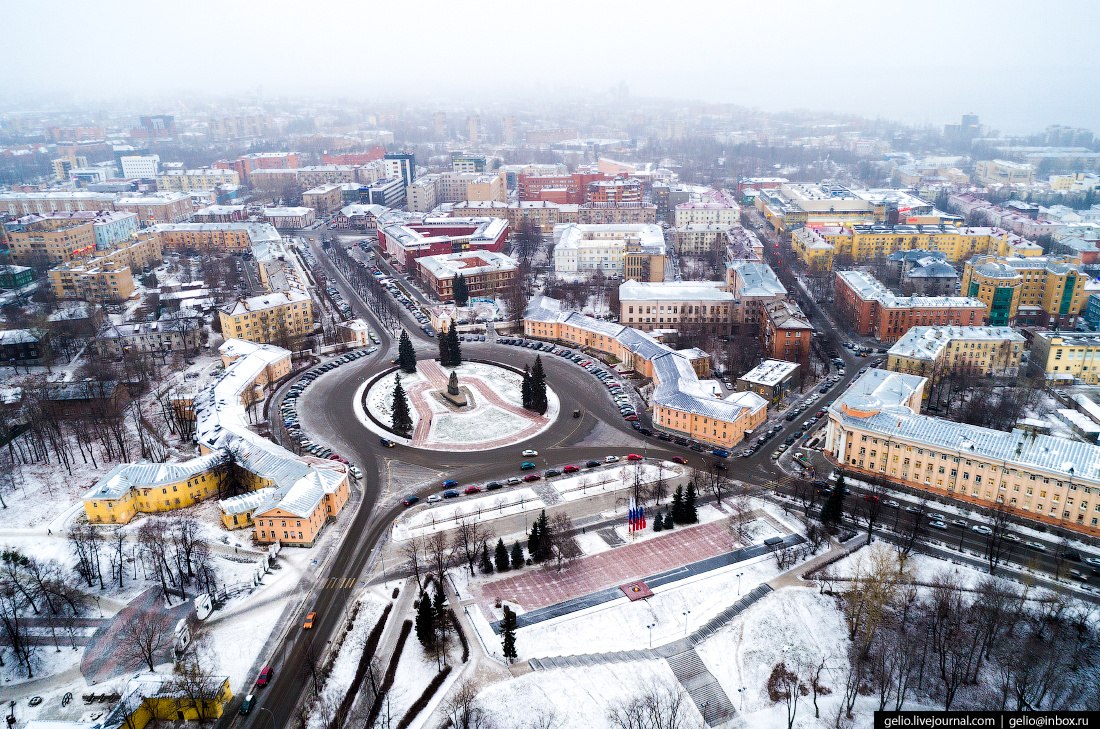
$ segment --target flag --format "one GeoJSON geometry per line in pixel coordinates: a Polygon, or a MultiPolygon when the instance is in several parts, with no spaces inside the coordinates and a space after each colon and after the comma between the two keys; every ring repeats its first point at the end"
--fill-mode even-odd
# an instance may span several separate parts
{"type": "Polygon", "coordinates": [[[628,529],[630,533],[637,529],[636,520],[636,515],[637,509],[634,497],[631,495],[628,510],[628,529]]]}
{"type": "Polygon", "coordinates": [[[638,515],[637,513],[639,524],[638,529],[643,531],[646,527],[646,521],[644,509],[644,506],[639,506],[638,509],[638,515]]]}

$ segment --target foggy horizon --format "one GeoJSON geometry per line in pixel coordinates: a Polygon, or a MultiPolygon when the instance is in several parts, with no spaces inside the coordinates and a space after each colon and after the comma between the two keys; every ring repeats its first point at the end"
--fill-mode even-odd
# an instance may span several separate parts
{"type": "Polygon", "coordinates": [[[471,4],[430,5],[424,12],[329,1],[304,8],[283,2],[256,7],[199,2],[171,11],[126,0],[104,9],[73,2],[16,5],[6,14],[11,27],[50,27],[50,44],[44,47],[35,33],[9,34],[8,62],[0,75],[8,110],[26,109],[26,101],[94,109],[137,100],[153,100],[164,111],[212,99],[299,98],[334,101],[505,106],[526,101],[578,100],[624,83],[633,99],[674,104],[731,104],[770,113],[804,110],[933,126],[956,122],[962,113],[975,113],[992,128],[1011,135],[1036,132],[1053,123],[1100,129],[1100,103],[1092,89],[1100,61],[1086,50],[1100,15],[1100,5],[1074,0],[1046,9],[1024,2],[966,4],[924,3],[917,18],[906,8],[865,2],[846,3],[841,10],[817,4],[790,4],[777,9],[738,5],[674,12],[659,3],[632,5],[629,15],[619,7],[571,3],[515,9],[471,4]]]}

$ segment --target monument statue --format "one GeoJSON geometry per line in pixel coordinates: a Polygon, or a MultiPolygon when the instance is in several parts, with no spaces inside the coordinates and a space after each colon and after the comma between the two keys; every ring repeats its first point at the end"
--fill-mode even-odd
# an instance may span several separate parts
{"type": "Polygon", "coordinates": [[[458,383],[457,372],[451,371],[447,389],[448,394],[455,396],[460,394],[458,383]]]}

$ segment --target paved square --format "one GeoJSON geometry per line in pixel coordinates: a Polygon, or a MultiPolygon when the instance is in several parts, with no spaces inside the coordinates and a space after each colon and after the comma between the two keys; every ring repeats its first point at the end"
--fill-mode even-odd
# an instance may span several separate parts
{"type": "Polygon", "coordinates": [[[518,605],[525,611],[547,606],[691,563],[731,551],[733,546],[726,519],[686,529],[681,528],[636,544],[629,544],[577,560],[560,572],[551,565],[524,568],[505,577],[472,588],[473,594],[488,615],[494,614],[491,608],[498,598],[518,605]]]}

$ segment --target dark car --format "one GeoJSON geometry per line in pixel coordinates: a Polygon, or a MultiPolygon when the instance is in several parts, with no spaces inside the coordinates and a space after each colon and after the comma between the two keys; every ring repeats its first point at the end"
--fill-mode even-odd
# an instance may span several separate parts
{"type": "Polygon", "coordinates": [[[392,448],[396,446],[396,443],[383,437],[380,440],[380,444],[385,447],[392,448]]]}
{"type": "Polygon", "coordinates": [[[545,471],[544,474],[547,477],[552,477],[561,475],[562,471],[556,468],[552,468],[545,471]]]}
{"type": "Polygon", "coordinates": [[[497,490],[503,488],[503,484],[501,482],[493,481],[485,484],[485,490],[488,491],[497,490]]]}
{"type": "Polygon", "coordinates": [[[419,501],[419,497],[415,495],[407,495],[403,500],[403,505],[407,507],[411,506],[415,504],[419,501]]]}
{"type": "Polygon", "coordinates": [[[681,464],[685,464],[687,463],[687,459],[681,456],[674,456],[671,460],[676,463],[681,464]]]}
{"type": "Polygon", "coordinates": [[[690,447],[690,449],[696,452],[700,452],[701,453],[705,451],[705,447],[697,443],[693,443],[690,447]]]}
{"type": "Polygon", "coordinates": [[[452,498],[456,498],[460,496],[460,493],[456,490],[450,489],[443,492],[443,498],[448,499],[452,498]]]}
{"type": "Polygon", "coordinates": [[[727,458],[730,456],[730,452],[726,450],[718,448],[716,448],[711,451],[712,455],[714,455],[720,458],[727,458]]]}
{"type": "Polygon", "coordinates": [[[670,441],[672,440],[672,436],[666,433],[658,433],[657,437],[661,440],[664,441],[670,441]]]}
{"type": "Polygon", "coordinates": [[[601,465],[601,461],[592,460],[588,460],[585,465],[586,468],[595,468],[601,465]]]}
{"type": "Polygon", "coordinates": [[[536,468],[536,464],[529,461],[525,461],[520,465],[521,470],[531,470],[536,468]]]}

